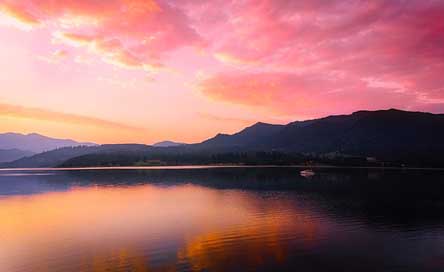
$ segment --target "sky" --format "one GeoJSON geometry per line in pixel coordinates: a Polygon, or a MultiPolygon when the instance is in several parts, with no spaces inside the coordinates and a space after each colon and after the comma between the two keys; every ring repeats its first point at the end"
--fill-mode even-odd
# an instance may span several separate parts
{"type": "Polygon", "coordinates": [[[440,113],[444,110],[444,0],[393,0],[387,1],[329,0],[296,1],[272,0],[175,0],[0,0],[0,132],[41,133],[49,136],[101,143],[151,143],[163,140],[171,140],[191,143],[198,142],[220,133],[232,133],[257,122],[285,123],[337,114],[348,114],[358,110],[372,110],[393,108],[440,113]]]}

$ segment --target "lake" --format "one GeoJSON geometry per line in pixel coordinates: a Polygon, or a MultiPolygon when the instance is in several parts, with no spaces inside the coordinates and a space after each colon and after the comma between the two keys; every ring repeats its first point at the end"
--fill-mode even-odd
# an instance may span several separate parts
{"type": "Polygon", "coordinates": [[[299,168],[286,167],[214,168],[191,168],[57,170],[0,170],[0,272],[34,271],[264,271],[444,271],[444,172],[432,170],[346,169],[315,169],[315,176],[301,177],[299,168]]]}

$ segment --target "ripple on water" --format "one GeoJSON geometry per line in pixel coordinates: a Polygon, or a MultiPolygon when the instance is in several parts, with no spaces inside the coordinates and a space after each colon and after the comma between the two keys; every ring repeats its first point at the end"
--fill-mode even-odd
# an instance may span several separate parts
{"type": "Polygon", "coordinates": [[[424,199],[432,198],[440,205],[444,202],[436,193],[435,180],[428,181],[429,188],[416,195],[408,178],[402,175],[403,187],[389,186],[393,179],[402,180],[392,174],[388,180],[382,174],[367,183],[367,175],[357,177],[343,173],[332,178],[324,173],[308,184],[273,170],[273,179],[268,175],[256,174],[255,170],[235,169],[221,172],[205,169],[189,169],[193,172],[164,172],[160,175],[150,172],[126,170],[101,176],[100,172],[88,173],[72,171],[52,173],[19,173],[7,176],[1,173],[0,192],[14,193],[0,198],[0,271],[14,272],[29,271],[257,271],[345,271],[444,271],[442,245],[444,241],[443,219],[433,206],[407,205],[409,200],[419,204],[424,199]],[[409,210],[416,206],[409,217],[409,210]],[[401,214],[391,214],[399,210],[401,214]],[[185,182],[180,182],[182,175],[185,182]]]}

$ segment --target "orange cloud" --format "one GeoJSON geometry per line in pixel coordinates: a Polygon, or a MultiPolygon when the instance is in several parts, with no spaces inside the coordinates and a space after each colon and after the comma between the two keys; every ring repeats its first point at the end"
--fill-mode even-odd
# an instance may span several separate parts
{"type": "Polygon", "coordinates": [[[142,128],[135,127],[128,125],[93,117],[90,117],[81,115],[57,112],[44,109],[20,106],[8,104],[4,104],[0,103],[0,117],[9,117],[27,119],[48,121],[60,123],[65,124],[72,124],[85,126],[100,127],[104,128],[113,129],[135,131],[140,131],[142,128]]]}
{"type": "Polygon", "coordinates": [[[55,31],[54,36],[56,39],[73,46],[84,46],[88,45],[94,41],[94,39],[92,36],[80,34],[63,32],[56,32],[55,31]]]}
{"type": "Polygon", "coordinates": [[[18,5],[16,5],[8,3],[4,3],[0,2],[0,12],[1,12],[16,20],[18,22],[24,25],[29,27],[33,27],[39,25],[40,23],[37,17],[33,16],[32,14],[28,12],[18,5]]]}

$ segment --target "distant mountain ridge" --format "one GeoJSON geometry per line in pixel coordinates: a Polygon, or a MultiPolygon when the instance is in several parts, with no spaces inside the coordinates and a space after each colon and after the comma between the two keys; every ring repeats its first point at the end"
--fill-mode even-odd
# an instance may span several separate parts
{"type": "Polygon", "coordinates": [[[28,156],[34,155],[36,153],[29,151],[25,151],[17,149],[0,149],[0,163],[9,162],[28,156]]]}
{"type": "Polygon", "coordinates": [[[29,151],[34,153],[38,153],[51,150],[58,148],[72,146],[77,146],[81,145],[90,146],[97,144],[86,142],[79,142],[69,139],[58,139],[45,136],[35,133],[28,134],[12,133],[4,133],[0,135],[0,149],[18,149],[24,151],[29,151]]]}
{"type": "Polygon", "coordinates": [[[88,147],[64,148],[39,154],[10,163],[1,165],[1,167],[40,167],[117,166],[165,164],[199,164],[222,163],[287,164],[304,163],[304,160],[314,160],[324,163],[337,162],[343,158],[360,158],[361,163],[369,157],[371,161],[386,162],[394,162],[398,165],[419,166],[433,166],[444,167],[444,114],[435,114],[420,112],[411,112],[391,109],[376,111],[359,111],[349,115],[339,115],[304,121],[298,121],[283,125],[257,123],[234,134],[219,134],[214,137],[200,143],[165,147],[142,145],[107,145],[88,147]]]}
{"type": "Polygon", "coordinates": [[[164,141],[158,142],[154,144],[153,145],[153,146],[158,147],[169,147],[182,146],[187,144],[185,143],[183,143],[171,141],[166,140],[168,141],[164,141]]]}
{"type": "Polygon", "coordinates": [[[135,154],[145,152],[151,148],[150,146],[138,144],[110,144],[112,145],[104,144],[106,145],[88,146],[83,145],[79,146],[58,148],[50,151],[40,153],[30,157],[25,157],[18,160],[0,165],[2,167],[12,168],[31,167],[54,167],[63,165],[67,161],[73,158],[80,158],[83,156],[91,154],[104,154],[108,155],[112,154],[127,155],[135,154]]]}

